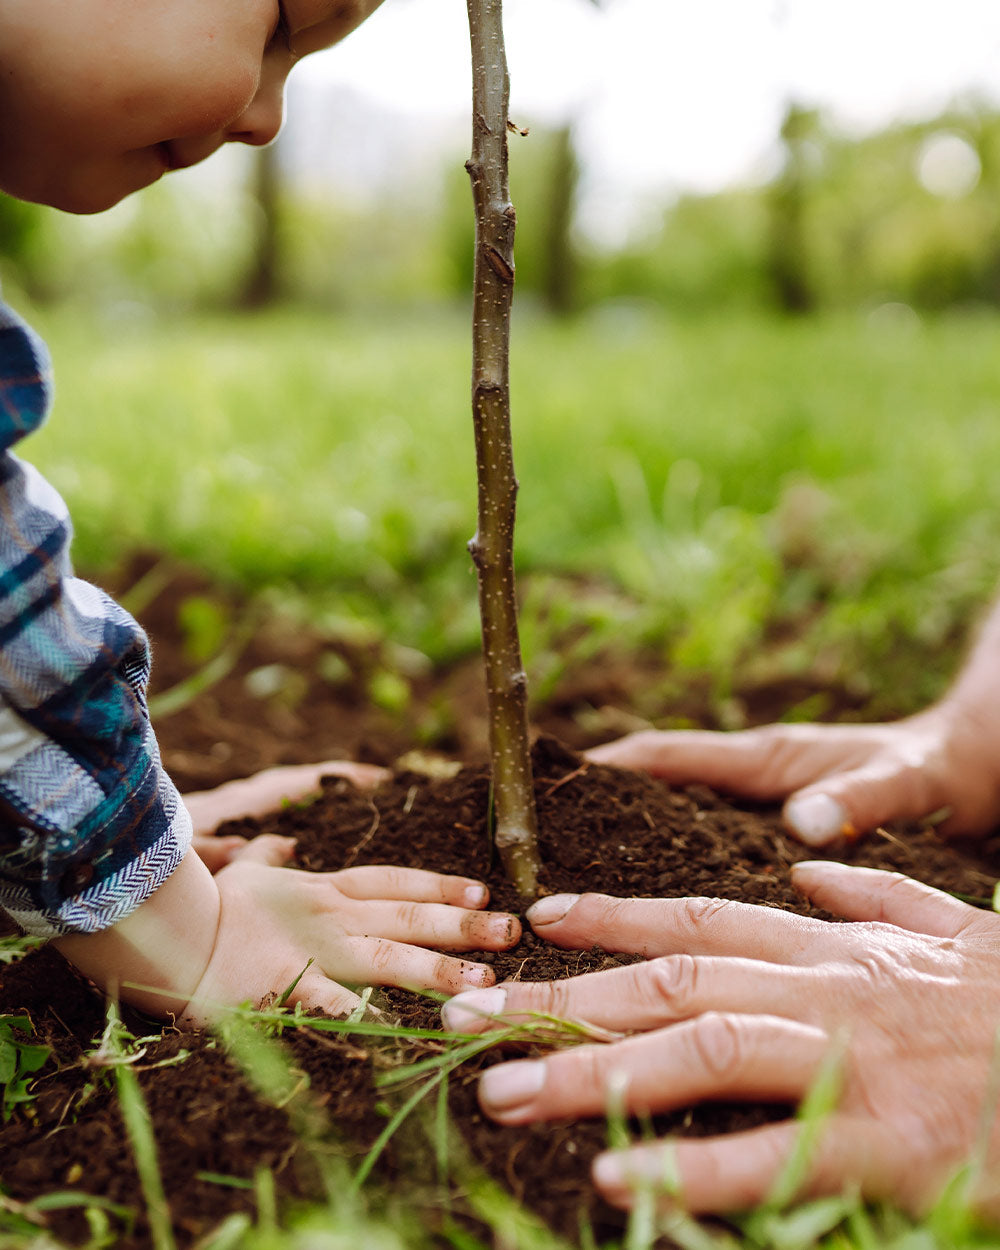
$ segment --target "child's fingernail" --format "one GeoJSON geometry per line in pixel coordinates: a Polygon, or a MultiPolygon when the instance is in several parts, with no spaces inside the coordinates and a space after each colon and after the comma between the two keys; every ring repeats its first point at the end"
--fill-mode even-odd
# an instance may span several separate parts
{"type": "Polygon", "coordinates": [[[852,829],[847,812],[839,802],[828,795],[816,793],[792,799],[785,806],[784,817],[787,824],[802,841],[811,846],[823,845],[840,836],[846,836],[852,829]]]}
{"type": "Polygon", "coordinates": [[[498,986],[484,989],[464,991],[442,1006],[441,1012],[442,1024],[447,1031],[464,1032],[475,1026],[480,1026],[484,1019],[502,1013],[505,1008],[507,996],[506,991],[498,986]]]}
{"type": "Polygon", "coordinates": [[[506,914],[501,914],[494,917],[489,921],[488,928],[489,939],[496,942],[511,945],[517,940],[518,934],[517,922],[515,918],[506,914]]]}
{"type": "Polygon", "coordinates": [[[479,1094],[481,1103],[487,1111],[509,1111],[533,1100],[541,1091],[545,1082],[545,1063],[542,1059],[501,1064],[488,1069],[480,1079],[479,1094]]]}
{"type": "Polygon", "coordinates": [[[474,885],[466,888],[463,894],[463,901],[465,906],[470,908],[477,909],[484,905],[488,898],[488,891],[486,887],[482,885],[474,885]]]}
{"type": "Polygon", "coordinates": [[[576,894],[556,894],[539,899],[527,909],[525,914],[530,923],[534,926],[551,924],[563,919],[580,897],[576,894]]]}
{"type": "Polygon", "coordinates": [[[471,985],[479,987],[492,985],[495,979],[495,975],[491,967],[481,964],[463,961],[461,972],[461,980],[471,985]]]}

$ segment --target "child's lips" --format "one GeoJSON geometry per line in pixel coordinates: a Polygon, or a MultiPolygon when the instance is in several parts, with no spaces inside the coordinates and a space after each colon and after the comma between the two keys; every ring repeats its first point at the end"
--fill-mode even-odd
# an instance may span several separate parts
{"type": "Polygon", "coordinates": [[[167,171],[172,171],[185,168],[198,162],[199,157],[192,160],[183,158],[173,147],[171,141],[163,141],[157,145],[167,171]]]}

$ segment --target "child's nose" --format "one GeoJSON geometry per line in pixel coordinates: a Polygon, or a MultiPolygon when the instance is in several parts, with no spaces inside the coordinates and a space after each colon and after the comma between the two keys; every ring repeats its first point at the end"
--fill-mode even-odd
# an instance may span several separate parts
{"type": "Polygon", "coordinates": [[[270,70],[266,66],[259,87],[253,99],[241,115],[232,122],[226,133],[226,142],[240,142],[255,146],[264,146],[276,138],[283,123],[285,74],[270,70]]]}

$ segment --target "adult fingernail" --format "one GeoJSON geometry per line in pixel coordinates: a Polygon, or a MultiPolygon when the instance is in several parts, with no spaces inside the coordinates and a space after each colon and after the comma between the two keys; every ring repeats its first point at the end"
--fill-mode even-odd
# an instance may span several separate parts
{"type": "Polygon", "coordinates": [[[837,800],[826,794],[815,793],[791,799],[785,806],[784,817],[787,824],[802,841],[811,846],[823,845],[853,830],[847,812],[837,800]]]}
{"type": "Polygon", "coordinates": [[[525,914],[532,926],[546,925],[561,921],[581,896],[566,893],[544,897],[538,900],[527,909],[525,914]]]}
{"type": "Polygon", "coordinates": [[[464,991],[442,1006],[441,1012],[442,1024],[447,1031],[464,1032],[475,1026],[481,1026],[484,1019],[502,1013],[505,1008],[507,997],[506,991],[498,986],[485,989],[464,991]]]}
{"type": "Polygon", "coordinates": [[[545,1082],[545,1063],[542,1059],[501,1064],[488,1069],[480,1078],[479,1097],[486,1111],[509,1111],[533,1100],[541,1091],[545,1082]]]}
{"type": "Polygon", "coordinates": [[[474,885],[466,888],[463,893],[463,901],[465,906],[470,908],[477,909],[483,906],[488,898],[488,891],[486,887],[482,885],[474,885]]]}
{"type": "Polygon", "coordinates": [[[597,1156],[592,1165],[592,1176],[595,1184],[601,1188],[621,1188],[627,1183],[625,1170],[619,1156],[608,1153],[597,1156]]]}

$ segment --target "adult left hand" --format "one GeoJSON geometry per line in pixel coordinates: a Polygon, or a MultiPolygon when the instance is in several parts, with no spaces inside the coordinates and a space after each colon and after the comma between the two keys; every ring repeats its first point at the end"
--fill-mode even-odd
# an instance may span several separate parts
{"type": "MultiPolygon", "coordinates": [[[[972,1201],[989,1215],[1000,1218],[1000,1125],[997,1121],[997,1040],[1000,1023],[1000,918],[902,876],[830,862],[805,862],[793,867],[795,886],[818,905],[858,923],[837,924],[774,909],[715,899],[617,899],[595,894],[545,897],[527,912],[535,932],[563,947],[639,952],[650,961],[553,983],[514,983],[461,993],[443,1008],[446,1028],[470,1032],[540,1012],[634,1035],[608,1044],[590,1044],[492,1067],[480,1078],[480,1105],[495,1119],[510,1126],[545,1119],[604,1114],[612,1091],[624,1085],[625,1109],[638,1113],[665,1111],[710,1099],[795,1102],[808,1091],[837,1037],[844,1044],[841,1096],[812,1154],[800,1197],[833,1193],[854,1185],[868,1198],[888,1198],[915,1212],[927,1208],[976,1149],[985,1150],[973,1180],[972,1201]]],[[[767,1198],[794,1148],[801,1124],[786,1121],[730,1135],[647,1144],[597,1157],[592,1174],[599,1189],[616,1205],[631,1206],[637,1185],[662,1185],[665,1174],[677,1178],[675,1200],[693,1213],[750,1209],[767,1198]]]]}

